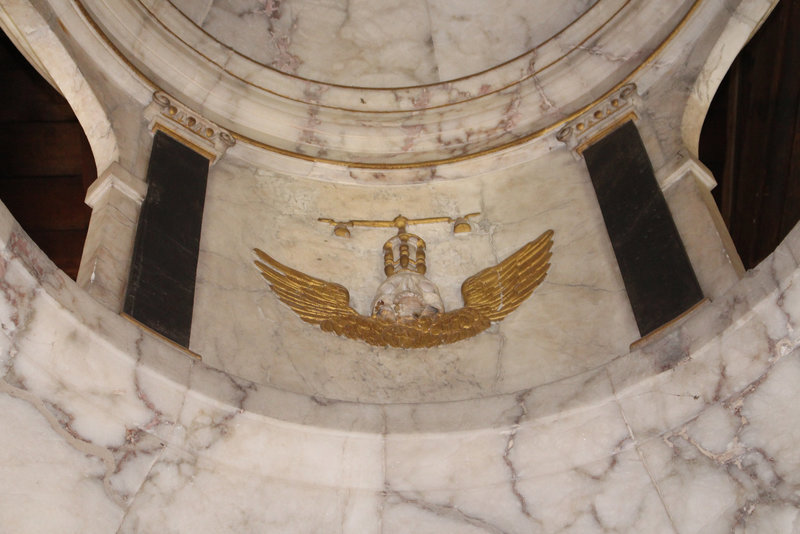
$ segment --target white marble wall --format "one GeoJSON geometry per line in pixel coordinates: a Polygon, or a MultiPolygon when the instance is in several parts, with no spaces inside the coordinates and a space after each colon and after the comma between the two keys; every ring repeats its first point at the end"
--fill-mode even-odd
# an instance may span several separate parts
{"type": "MultiPolygon", "coordinates": [[[[346,179],[347,168],[282,166],[275,161],[252,160],[247,149],[238,145],[210,170],[204,218],[190,349],[202,355],[206,364],[249,380],[296,392],[341,400],[369,402],[403,402],[459,400],[491,396],[551,382],[602,365],[628,352],[639,334],[585,164],[562,146],[542,154],[533,146],[514,155],[499,155],[441,167],[442,172],[461,173],[458,180],[427,180],[417,186],[382,186],[332,182],[346,179]],[[470,234],[454,235],[449,224],[411,226],[427,243],[427,276],[438,285],[447,311],[462,307],[461,285],[467,277],[495,264],[548,229],[555,231],[550,271],[541,286],[516,312],[477,337],[434,349],[406,350],[376,347],[327,333],[304,322],[272,293],[254,265],[253,248],[261,248],[281,262],[306,274],[346,286],[354,309],[367,316],[376,291],[384,278],[382,244],[395,233],[390,229],[353,228],[349,239],[333,236],[332,228],[316,218],[390,220],[400,213],[408,217],[457,216],[479,211],[470,234]]],[[[665,193],[705,295],[713,299],[723,294],[743,273],[735,268],[735,252],[725,246],[726,229],[715,225],[706,184],[700,182],[706,171],[696,164],[682,166],[666,177],[665,193]]]]}
{"type": "Polygon", "coordinates": [[[328,183],[253,168],[228,156],[211,168],[203,224],[190,349],[202,355],[207,364],[247,379],[296,392],[344,400],[387,402],[466,399],[506,393],[548,382],[596,367],[624,353],[639,336],[585,165],[563,150],[525,163],[459,180],[400,187],[363,186],[328,183]],[[411,226],[427,243],[427,276],[438,285],[447,311],[462,307],[461,285],[467,277],[495,264],[547,230],[555,230],[552,265],[544,282],[518,310],[488,331],[466,341],[430,349],[408,350],[376,347],[326,333],[300,319],[272,293],[254,265],[252,248],[259,248],[292,268],[348,287],[354,309],[367,316],[376,290],[384,279],[382,244],[396,233],[393,229],[352,228],[350,239],[334,237],[331,226],[318,222],[316,218],[392,220],[398,213],[413,218],[443,216],[455,217],[479,211],[470,234],[453,235],[451,223],[411,226]]]}
{"type": "Polygon", "coordinates": [[[239,379],[196,362],[98,305],[50,264],[4,212],[0,226],[3,248],[0,258],[0,323],[2,330],[0,402],[0,524],[6,533],[71,532],[523,532],[731,532],[792,533],[800,523],[798,434],[800,406],[796,385],[800,376],[800,266],[800,229],[795,229],[776,253],[719,299],[705,307],[663,338],[605,365],[551,383],[477,401],[377,405],[341,402],[287,393],[239,379]]]}

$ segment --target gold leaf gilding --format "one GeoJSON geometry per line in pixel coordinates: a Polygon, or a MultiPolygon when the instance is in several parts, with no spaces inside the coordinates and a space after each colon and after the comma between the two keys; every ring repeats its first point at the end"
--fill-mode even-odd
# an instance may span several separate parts
{"type": "Polygon", "coordinates": [[[393,321],[360,314],[349,305],[349,291],[341,285],[315,278],[283,265],[259,249],[254,249],[258,259],[255,264],[280,300],[294,311],[303,321],[320,326],[322,330],[377,346],[389,346],[401,348],[426,348],[451,343],[472,337],[485,330],[494,322],[500,321],[520,306],[544,279],[550,266],[553,231],[549,230],[535,240],[525,245],[498,264],[483,270],[467,279],[462,285],[464,308],[410,320],[393,321]]]}

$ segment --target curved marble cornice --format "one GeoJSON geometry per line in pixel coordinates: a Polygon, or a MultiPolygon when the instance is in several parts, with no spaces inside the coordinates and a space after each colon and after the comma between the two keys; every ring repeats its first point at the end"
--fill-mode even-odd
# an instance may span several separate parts
{"type": "MultiPolygon", "coordinates": [[[[150,394],[165,398],[189,394],[198,395],[222,406],[287,423],[353,432],[382,433],[442,433],[481,429],[500,429],[516,423],[522,405],[526,420],[543,420],[555,414],[607,402],[619,391],[645,383],[669,370],[683,373],[708,372],[706,361],[717,356],[720,345],[756,330],[776,353],[785,354],[800,345],[797,333],[790,328],[797,320],[798,254],[800,250],[800,226],[796,227],[771,256],[718,299],[695,310],[688,318],[604,365],[567,378],[509,393],[445,402],[430,402],[423,396],[416,402],[355,402],[289,392],[268,385],[257,384],[206,365],[99,304],[58,270],[25,234],[4,207],[0,206],[0,266],[4,277],[0,297],[13,298],[16,311],[5,305],[0,311],[16,314],[3,324],[3,331],[12,343],[25,344],[31,340],[55,338],[60,351],[80,350],[82,359],[146,380],[150,394]]],[[[40,365],[49,360],[50,345],[39,343],[36,349],[27,346],[24,360],[35,359],[37,372],[56,372],[40,365]]],[[[17,360],[2,362],[13,368],[17,360]]],[[[60,365],[68,365],[68,359],[61,358],[60,365]]],[[[758,360],[754,366],[770,363],[758,360]]]]}
{"type": "Polygon", "coordinates": [[[211,38],[169,3],[146,1],[79,0],[81,7],[122,56],[152,83],[246,141],[293,156],[355,166],[394,167],[432,165],[478,155],[528,141],[552,129],[631,77],[659,51],[696,12],[698,3],[685,0],[662,2],[600,1],[561,32],[529,52],[486,71],[452,81],[415,87],[375,89],[319,83],[282,73],[249,60],[211,38]]]}
{"type": "Polygon", "coordinates": [[[539,0],[500,0],[490,5],[452,0],[412,0],[399,4],[390,0],[364,1],[333,1],[321,5],[313,0],[285,0],[255,4],[245,2],[195,2],[191,0],[169,0],[172,4],[194,22],[211,38],[266,67],[308,80],[349,87],[380,88],[409,87],[461,80],[530,55],[532,51],[575,24],[587,13],[599,5],[596,0],[564,0],[558,3],[539,0]]]}

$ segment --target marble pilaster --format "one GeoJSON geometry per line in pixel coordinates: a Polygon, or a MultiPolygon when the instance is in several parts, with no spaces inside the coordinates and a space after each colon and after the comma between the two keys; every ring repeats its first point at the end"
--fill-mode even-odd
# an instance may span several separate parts
{"type": "Polygon", "coordinates": [[[147,185],[145,181],[132,175],[117,163],[113,163],[87,190],[86,203],[93,209],[92,213],[77,280],[79,286],[101,303],[113,311],[121,312],[130,268],[130,264],[140,208],[147,190],[147,185]]]}
{"type": "Polygon", "coordinates": [[[678,165],[672,165],[672,171],[660,172],[660,184],[688,255],[705,296],[714,299],[721,295],[744,275],[745,270],[710,191],[716,184],[709,171],[699,162],[691,157],[684,160],[677,159],[678,165]]]}

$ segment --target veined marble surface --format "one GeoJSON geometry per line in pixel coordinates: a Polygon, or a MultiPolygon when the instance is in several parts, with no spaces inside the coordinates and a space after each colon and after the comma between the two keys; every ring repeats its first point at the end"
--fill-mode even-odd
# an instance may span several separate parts
{"type": "MultiPolygon", "coordinates": [[[[560,145],[555,135],[564,122],[587,110],[623,84],[634,82],[647,111],[658,123],[661,144],[670,139],[694,147],[709,98],[736,52],[769,11],[776,0],[679,0],[657,1],[605,0],[592,3],[560,32],[515,59],[462,79],[428,85],[391,89],[342,86],[312,81],[264,67],[213,39],[188,17],[203,21],[210,11],[211,3],[181,4],[186,14],[170,3],[153,0],[46,0],[32,5],[29,0],[7,1],[0,12],[0,23],[33,56],[50,60],[50,71],[63,64],[48,57],[54,49],[81,50],[76,63],[62,89],[92,132],[96,130],[100,174],[114,157],[135,159],[130,165],[146,167],[146,161],[136,159],[147,145],[138,107],[145,107],[157,88],[198,114],[241,137],[256,152],[265,146],[277,157],[289,154],[315,162],[350,163],[353,181],[401,168],[411,168],[406,183],[417,181],[430,171],[430,180],[453,176],[446,172],[433,172],[448,164],[504,148],[511,152],[532,139],[541,151],[560,145]],[[113,123],[112,133],[98,126],[113,123]],[[92,90],[100,105],[88,97],[92,90]],[[682,139],[672,133],[681,130],[682,139]]],[[[668,161],[683,146],[676,146],[665,155],[668,161]]],[[[385,173],[397,180],[403,174],[385,173]]]]}
{"type": "Polygon", "coordinates": [[[681,121],[691,91],[694,112],[700,113],[731,48],[738,48],[772,5],[768,0],[596,2],[574,25],[537,49],[533,66],[527,56],[458,82],[384,92],[314,83],[263,67],[211,40],[172,4],[150,0],[43,0],[9,0],[0,10],[3,26],[14,23],[22,39],[53,38],[75,52],[75,96],[84,82],[98,95],[85,109],[109,120],[116,144],[104,152],[137,178],[144,177],[150,136],[142,112],[151,93],[147,76],[197,112],[254,139],[306,156],[407,163],[467,155],[525,137],[570,115],[637,70],[642,134],[666,192],[710,302],[654,340],[627,350],[635,335],[583,167],[553,135],[481,159],[409,169],[355,168],[305,161],[238,143],[214,167],[210,181],[197,307],[217,311],[198,318],[197,347],[208,354],[205,363],[198,362],[103,307],[51,266],[4,209],[0,210],[0,533],[77,532],[349,532],[358,533],[675,532],[796,533],[800,527],[800,404],[796,386],[800,373],[800,229],[795,229],[776,252],[745,278],[712,275],[725,262],[718,236],[698,232],[713,225],[697,183],[665,168],[682,152],[681,121]],[[382,232],[357,229],[346,246],[308,218],[391,217],[408,205],[420,210],[409,217],[482,211],[474,233],[454,240],[445,226],[413,228],[430,242],[430,273],[450,308],[460,305],[457,292],[464,277],[494,262],[554,225],[557,253],[547,282],[515,316],[461,347],[419,354],[364,349],[359,361],[353,343],[315,330],[278,303],[252,265],[251,247],[261,247],[291,265],[351,286],[356,307],[363,311],[380,279],[382,232]],[[88,14],[111,39],[110,44],[85,20],[88,14]],[[256,348],[241,348],[253,331],[256,348]],[[128,65],[109,44],[121,47],[128,65]]]}
{"type": "Polygon", "coordinates": [[[639,336],[585,165],[563,149],[526,162],[455,181],[441,181],[413,186],[385,187],[330,183],[254,168],[229,154],[210,171],[203,223],[190,348],[201,355],[207,364],[246,379],[294,392],[341,400],[371,402],[451,401],[496,395],[558,380],[601,365],[623,353],[639,336]],[[430,349],[407,350],[373,346],[328,333],[303,321],[276,297],[253,264],[255,247],[291,268],[348,287],[353,308],[369,316],[376,290],[385,279],[382,244],[397,232],[393,229],[352,228],[350,238],[335,237],[331,227],[316,218],[390,220],[400,214],[410,218],[447,216],[453,218],[476,212],[471,233],[454,235],[450,223],[411,225],[409,230],[426,240],[427,277],[438,286],[447,311],[462,307],[461,286],[466,278],[499,262],[549,229],[555,231],[550,270],[541,286],[509,317],[473,338],[430,349]]]}
{"type": "MultiPolygon", "coordinates": [[[[470,160],[441,170],[473,175],[456,180],[426,181],[415,186],[369,186],[324,181],[301,173],[302,166],[258,170],[238,144],[210,170],[198,268],[190,349],[202,355],[206,364],[251,381],[298,393],[340,400],[383,403],[465,400],[504,394],[555,381],[599,367],[625,353],[639,335],[586,166],[563,147],[541,155],[533,146],[526,161],[521,153],[504,160],[499,154],[490,161],[470,160]],[[554,231],[551,267],[541,286],[510,316],[473,338],[430,349],[379,348],[329,333],[305,322],[276,297],[253,264],[253,248],[260,248],[283,264],[314,277],[346,286],[352,305],[360,314],[369,315],[376,290],[384,280],[382,244],[396,233],[393,229],[351,228],[351,238],[336,238],[331,227],[316,218],[390,220],[400,214],[410,218],[446,216],[454,218],[476,212],[472,233],[453,235],[451,223],[411,226],[409,230],[427,241],[427,277],[437,285],[447,311],[462,308],[461,286],[468,277],[499,262],[549,229],[554,231]]],[[[705,199],[709,194],[697,175],[679,170],[666,193],[706,297],[717,298],[739,279],[715,226],[705,199]]],[[[303,169],[321,174],[330,169],[303,169]]]]}
{"type": "MultiPolygon", "coordinates": [[[[216,41],[193,21],[210,17],[211,3],[180,4],[186,14],[171,3],[154,0],[47,0],[31,7],[29,0],[15,0],[4,7],[14,18],[23,19],[26,11],[41,11],[42,24],[24,28],[24,35],[55,34],[67,48],[84,50],[79,70],[92,90],[98,92],[109,116],[123,114],[130,101],[110,106],[108,98],[141,101],[158,88],[200,115],[240,136],[241,142],[318,162],[350,163],[358,172],[353,175],[370,174],[369,169],[408,167],[424,172],[443,162],[452,162],[535,140],[546,148],[558,143],[554,136],[564,121],[591,108],[596,101],[625,83],[635,82],[651,113],[657,110],[678,128],[687,98],[696,104],[684,127],[691,137],[708,97],[732,59],[729,50],[738,50],[776,0],[679,0],[657,1],[605,0],[587,4],[569,25],[520,56],[465,78],[425,85],[394,88],[369,88],[317,82],[268,68],[216,41]],[[720,51],[721,58],[708,55],[720,51]]],[[[136,136],[115,117],[100,117],[113,123],[120,157],[134,148],[123,146],[136,136]]]]}
{"type": "Polygon", "coordinates": [[[250,59],[286,73],[325,83],[371,87],[398,87],[437,83],[466,76],[492,68],[527,52],[561,31],[588,10],[598,0],[573,0],[557,3],[548,1],[504,0],[490,4],[450,0],[416,0],[404,2],[356,0],[323,2],[304,0],[272,0],[200,1],[174,0],[173,4],[212,37],[250,59]]]}
{"type": "Polygon", "coordinates": [[[322,398],[290,394],[239,379],[196,362],[98,305],[48,262],[3,209],[0,262],[0,364],[0,526],[4,533],[75,532],[464,532],[487,533],[536,532],[726,532],[793,533],[800,527],[800,448],[800,398],[796,386],[800,376],[800,228],[795,229],[775,253],[728,292],[658,339],[606,365],[552,383],[476,401],[377,405],[335,402],[322,398]]]}
{"type": "Polygon", "coordinates": [[[420,166],[494,150],[543,133],[630,78],[646,62],[654,64],[668,45],[680,49],[668,62],[676,66],[694,53],[702,53],[697,46],[698,31],[712,44],[728,17],[727,6],[719,2],[602,0],[584,8],[563,30],[519,57],[465,78],[428,85],[388,89],[336,85],[305,79],[264,67],[211,38],[172,4],[150,0],[107,3],[96,0],[81,0],[81,5],[104,34],[147,79],[205,117],[258,144],[312,159],[353,163],[357,166],[383,165],[420,166]],[[690,40],[693,47],[682,46],[690,40]]]}

